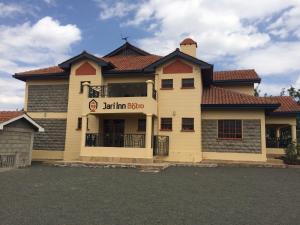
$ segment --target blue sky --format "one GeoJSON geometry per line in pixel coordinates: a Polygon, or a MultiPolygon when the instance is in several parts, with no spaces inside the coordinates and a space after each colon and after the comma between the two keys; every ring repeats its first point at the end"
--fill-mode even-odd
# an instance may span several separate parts
{"type": "Polygon", "coordinates": [[[199,58],[213,64],[216,70],[220,70],[254,68],[262,78],[261,92],[274,95],[279,94],[281,88],[286,88],[293,85],[300,89],[300,0],[254,0],[250,1],[230,0],[146,0],[142,1],[126,0],[116,1],[110,0],[92,0],[88,1],[72,0],[36,0],[8,1],[0,0],[0,109],[14,109],[23,107],[24,83],[11,78],[11,74],[21,71],[55,65],[64,60],[85,50],[98,55],[104,55],[122,44],[121,35],[128,36],[130,42],[152,53],[163,55],[167,54],[179,46],[179,42],[186,37],[191,37],[198,42],[198,49],[197,54],[199,58]]]}

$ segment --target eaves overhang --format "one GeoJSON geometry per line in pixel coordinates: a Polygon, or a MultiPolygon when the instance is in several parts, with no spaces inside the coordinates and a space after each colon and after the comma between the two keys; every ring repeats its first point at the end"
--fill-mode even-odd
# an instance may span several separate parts
{"type": "Polygon", "coordinates": [[[27,75],[21,74],[17,74],[17,73],[11,76],[17,79],[22,81],[26,81],[28,79],[67,79],[69,78],[69,74],[68,72],[64,72],[64,73],[52,73],[42,74],[25,74],[27,75]]]}

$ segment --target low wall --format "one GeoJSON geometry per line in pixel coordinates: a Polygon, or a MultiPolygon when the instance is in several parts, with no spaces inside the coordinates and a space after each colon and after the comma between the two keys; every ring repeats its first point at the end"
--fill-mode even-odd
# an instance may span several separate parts
{"type": "Polygon", "coordinates": [[[147,159],[152,160],[153,158],[153,150],[152,148],[148,149],[144,148],[134,148],[114,147],[82,147],[80,154],[80,157],[93,157],[110,158],[114,158],[119,159],[123,158],[138,159],[147,159]]]}

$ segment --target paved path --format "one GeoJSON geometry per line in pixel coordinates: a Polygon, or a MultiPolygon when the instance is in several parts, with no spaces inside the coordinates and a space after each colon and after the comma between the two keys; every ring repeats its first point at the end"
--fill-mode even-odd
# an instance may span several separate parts
{"type": "Polygon", "coordinates": [[[167,225],[186,224],[259,225],[300,225],[300,169],[252,168],[236,168],[226,167],[206,168],[184,167],[171,167],[159,173],[141,173],[137,169],[123,168],[75,168],[42,166],[36,165],[30,168],[8,171],[0,174],[0,225],[30,225],[34,224],[43,225],[80,225],[106,225],[117,224],[143,225],[158,224],[167,225]]]}

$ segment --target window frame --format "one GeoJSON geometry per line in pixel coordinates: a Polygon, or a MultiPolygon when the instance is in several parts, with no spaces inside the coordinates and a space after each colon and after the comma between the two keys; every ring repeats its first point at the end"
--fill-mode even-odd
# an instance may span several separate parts
{"type": "Polygon", "coordinates": [[[161,79],[161,90],[172,90],[174,87],[173,79],[161,79]],[[171,81],[171,85],[165,86],[164,85],[164,81],[171,81]]]}
{"type": "Polygon", "coordinates": [[[241,140],[243,137],[243,120],[237,119],[226,119],[224,120],[217,120],[217,135],[218,139],[229,140],[241,140]],[[222,132],[219,131],[222,129],[222,132]],[[233,123],[234,121],[234,125],[233,123]]]}
{"type": "Polygon", "coordinates": [[[191,89],[195,88],[195,82],[194,78],[182,78],[181,83],[181,89],[191,89]],[[188,81],[186,80],[192,80],[193,81],[192,86],[184,86],[184,81],[188,81]]]}
{"type": "Polygon", "coordinates": [[[138,119],[138,126],[137,131],[142,132],[146,132],[146,119],[138,119]],[[143,121],[143,124],[141,124],[141,121],[143,121]]]}
{"type": "Polygon", "coordinates": [[[181,124],[181,131],[186,132],[192,132],[196,131],[193,129],[195,128],[194,125],[194,120],[195,122],[194,118],[190,117],[182,117],[181,124]],[[187,123],[186,124],[187,120],[192,120],[190,121],[187,123]],[[189,128],[185,127],[187,126],[192,126],[189,128]]]}
{"type": "Polygon", "coordinates": [[[160,130],[163,131],[172,131],[173,126],[173,122],[172,117],[161,117],[160,120],[160,130]],[[169,123],[163,122],[163,120],[170,120],[169,123]],[[168,127],[162,127],[164,126],[170,126],[168,127]]]}

